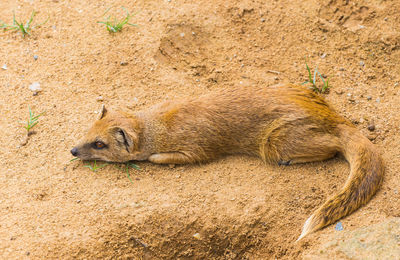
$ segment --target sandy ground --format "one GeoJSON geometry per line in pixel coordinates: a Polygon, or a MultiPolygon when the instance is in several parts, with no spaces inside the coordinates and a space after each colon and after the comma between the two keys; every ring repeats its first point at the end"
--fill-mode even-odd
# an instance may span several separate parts
{"type": "Polygon", "coordinates": [[[0,32],[0,66],[6,63],[7,69],[0,69],[0,248],[0,256],[5,259],[42,258],[66,258],[219,259],[289,259],[313,256],[317,259],[335,257],[350,258],[358,256],[339,253],[341,243],[325,245],[339,234],[342,240],[348,239],[352,231],[368,227],[400,216],[399,199],[400,140],[399,136],[400,86],[400,1],[314,1],[263,1],[259,0],[229,1],[153,1],[1,0],[0,5],[0,19],[11,24],[13,10],[18,18],[28,18],[32,10],[39,11],[33,23],[50,20],[25,38],[14,32],[0,32]],[[305,220],[324,200],[342,186],[349,172],[347,163],[340,157],[324,162],[284,167],[264,165],[259,159],[239,156],[229,157],[206,164],[174,167],[139,163],[140,171],[130,169],[131,183],[124,171],[111,164],[95,172],[90,171],[83,162],[73,161],[69,151],[92,123],[102,102],[111,108],[142,109],[163,100],[199,95],[221,87],[256,84],[267,85],[285,82],[301,83],[306,80],[305,57],[311,66],[330,78],[331,90],[325,97],[341,114],[353,121],[360,130],[381,148],[387,164],[387,173],[383,187],[370,203],[341,221],[345,230],[336,232],[333,225],[309,236],[299,243],[294,243],[305,220]],[[125,27],[121,33],[110,34],[98,22],[105,11],[112,6],[111,12],[119,13],[120,5],[138,13],[131,21],[139,27],[125,27]],[[20,145],[26,134],[23,127],[29,108],[38,113],[45,111],[26,145],[20,145]],[[35,96],[27,87],[39,81],[42,91],[35,96]],[[366,130],[371,123],[375,125],[375,131],[366,130]]]}

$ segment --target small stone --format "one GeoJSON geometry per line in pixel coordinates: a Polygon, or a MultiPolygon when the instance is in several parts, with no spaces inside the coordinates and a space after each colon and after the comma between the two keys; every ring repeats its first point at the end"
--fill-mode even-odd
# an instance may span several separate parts
{"type": "Polygon", "coordinates": [[[360,66],[364,66],[365,64],[365,62],[364,61],[360,61],[359,64],[360,66]]]}
{"type": "Polygon", "coordinates": [[[3,70],[7,70],[7,65],[5,63],[2,67],[3,70]]]}
{"type": "Polygon", "coordinates": [[[180,34],[180,37],[184,37],[185,35],[184,31],[183,33],[182,31],[180,34]]]}
{"type": "Polygon", "coordinates": [[[36,96],[38,92],[42,91],[41,86],[40,88],[40,84],[39,82],[36,82],[32,83],[30,86],[29,84],[29,89],[35,93],[36,93],[36,96]]]}
{"type": "Polygon", "coordinates": [[[95,99],[98,101],[103,101],[105,99],[101,96],[99,96],[95,99]]]}
{"type": "Polygon", "coordinates": [[[325,53],[324,53],[320,56],[323,60],[325,58],[327,54],[325,53]]]}
{"type": "Polygon", "coordinates": [[[376,101],[378,103],[380,103],[380,98],[377,98],[376,101]]]}
{"type": "Polygon", "coordinates": [[[201,239],[201,235],[198,233],[196,233],[192,236],[195,238],[199,240],[201,239]]]}
{"type": "Polygon", "coordinates": [[[261,22],[265,22],[267,20],[265,18],[261,18],[261,22]]]}
{"type": "Polygon", "coordinates": [[[359,25],[359,29],[364,29],[367,28],[363,25],[359,25]]]}
{"type": "Polygon", "coordinates": [[[361,122],[361,124],[365,122],[363,121],[365,121],[363,117],[361,117],[359,121],[360,124],[361,122]]]}
{"type": "Polygon", "coordinates": [[[348,93],[347,96],[350,97],[353,95],[350,93],[348,93]]]}
{"type": "Polygon", "coordinates": [[[373,97],[369,95],[365,98],[367,98],[367,100],[371,100],[372,98],[373,97]]]}
{"type": "Polygon", "coordinates": [[[343,229],[343,226],[341,222],[337,222],[337,224],[335,226],[335,230],[340,231],[344,230],[343,229]]]}
{"type": "Polygon", "coordinates": [[[121,66],[125,66],[128,65],[128,62],[124,61],[121,61],[120,64],[121,66]]]}
{"type": "Polygon", "coordinates": [[[373,131],[375,130],[375,126],[373,122],[372,122],[368,125],[367,129],[372,132],[373,131]]]}
{"type": "Polygon", "coordinates": [[[38,55],[34,55],[33,57],[35,61],[38,59],[38,55]]]}
{"type": "Polygon", "coordinates": [[[82,200],[77,200],[76,203],[80,203],[81,201],[82,200]]]}

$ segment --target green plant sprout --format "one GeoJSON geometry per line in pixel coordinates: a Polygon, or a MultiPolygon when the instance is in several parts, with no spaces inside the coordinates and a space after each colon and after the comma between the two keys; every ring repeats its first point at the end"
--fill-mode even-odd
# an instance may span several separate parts
{"type": "Polygon", "coordinates": [[[88,164],[83,166],[89,168],[92,172],[96,172],[100,169],[106,166],[108,164],[97,165],[97,161],[95,159],[93,165],[88,164]]]}
{"type": "Polygon", "coordinates": [[[307,72],[308,70],[308,80],[302,83],[302,85],[305,84],[311,84],[311,88],[316,92],[323,93],[327,92],[330,87],[329,84],[329,77],[326,81],[318,70],[317,67],[315,68],[313,76],[312,75],[311,70],[307,63],[307,61],[305,61],[307,72]],[[316,82],[317,76],[316,78],[317,73],[321,79],[323,83],[322,87],[318,87],[316,84],[316,82]]]}
{"type": "MultiPolygon", "coordinates": [[[[125,165],[125,169],[124,169],[130,182],[133,183],[133,182],[130,176],[129,170],[130,168],[134,168],[136,170],[140,170],[140,167],[133,163],[129,162],[124,164],[125,165]]],[[[107,163],[100,165],[98,165],[96,160],[94,160],[93,165],[89,165],[91,164],[84,165],[84,167],[88,168],[92,171],[95,172],[109,164],[107,163]]],[[[115,167],[121,170],[121,164],[116,164],[115,167]]],[[[74,158],[69,161],[72,162],[76,160],[79,160],[79,158],[74,158]]]]}
{"type": "MultiPolygon", "coordinates": [[[[123,6],[122,8],[126,13],[126,17],[120,20],[119,20],[115,17],[108,16],[105,21],[99,21],[96,23],[100,23],[105,25],[107,30],[111,33],[115,33],[121,31],[124,25],[126,24],[132,26],[139,26],[136,24],[129,23],[130,18],[131,18],[137,14],[138,13],[132,14],[130,14],[123,6]]],[[[110,7],[111,8],[107,9],[103,16],[112,8],[110,7]]]]}
{"type": "Polygon", "coordinates": [[[127,162],[129,163],[126,163],[126,170],[127,176],[131,183],[133,183],[132,179],[131,179],[129,171],[129,167],[133,168],[137,170],[140,170],[140,167],[138,165],[131,163],[127,162]]]}
{"type": "Polygon", "coordinates": [[[34,12],[33,10],[30,19],[24,24],[22,21],[18,22],[15,17],[15,13],[13,11],[13,24],[11,25],[9,25],[0,20],[0,29],[2,28],[6,31],[12,30],[21,32],[22,37],[25,37],[26,34],[30,35],[30,33],[29,33],[33,28],[37,28],[41,26],[47,22],[49,18],[48,18],[42,23],[31,27],[31,24],[36,14],[35,10],[34,12]]]}
{"type": "Polygon", "coordinates": [[[34,111],[33,113],[30,107],[29,108],[29,116],[27,120],[27,124],[23,127],[27,130],[28,135],[30,131],[36,124],[37,124],[40,116],[44,114],[44,112],[41,113],[37,115],[34,114],[34,111]]]}

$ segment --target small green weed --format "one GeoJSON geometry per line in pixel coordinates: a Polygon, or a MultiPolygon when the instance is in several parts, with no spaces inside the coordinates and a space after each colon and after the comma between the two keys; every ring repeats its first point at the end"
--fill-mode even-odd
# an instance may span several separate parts
{"type": "Polygon", "coordinates": [[[307,62],[308,61],[305,61],[307,72],[308,70],[308,80],[302,83],[303,84],[311,84],[311,87],[315,92],[324,93],[328,91],[330,87],[329,84],[329,77],[326,81],[316,67],[312,76],[311,70],[308,65],[307,62]],[[316,84],[316,79],[317,79],[316,75],[318,74],[321,79],[323,83],[322,87],[318,87],[316,84]]]}
{"type": "Polygon", "coordinates": [[[121,164],[114,166],[120,170],[124,170],[126,172],[127,176],[131,183],[133,183],[133,182],[130,176],[129,170],[130,168],[134,168],[136,170],[140,170],[140,167],[137,165],[129,162],[124,164],[125,167],[123,169],[121,164]]]}
{"type": "Polygon", "coordinates": [[[95,159],[93,165],[88,164],[83,166],[86,167],[90,169],[91,171],[96,172],[100,169],[106,166],[108,164],[97,165],[97,161],[95,159]]]}
{"type": "Polygon", "coordinates": [[[44,22],[37,25],[31,27],[31,24],[37,12],[33,11],[29,20],[24,24],[22,21],[18,22],[15,17],[15,13],[13,11],[13,24],[11,25],[9,25],[0,20],[0,29],[2,28],[6,31],[12,30],[15,31],[20,31],[23,38],[24,36],[28,34],[29,35],[31,34],[29,33],[32,29],[37,28],[41,26],[47,22],[49,18],[47,18],[44,22]]]}
{"type": "Polygon", "coordinates": [[[27,131],[28,134],[32,128],[37,124],[40,116],[44,114],[44,112],[41,113],[37,115],[34,114],[34,111],[33,113],[30,107],[29,108],[29,116],[27,120],[27,124],[24,127],[27,131]]]}
{"type": "MultiPolygon", "coordinates": [[[[129,162],[124,164],[120,164],[118,163],[114,166],[120,170],[124,170],[126,172],[127,176],[131,183],[133,183],[133,182],[130,176],[129,170],[130,168],[134,168],[136,170],[140,170],[140,167],[133,163],[129,162]]],[[[96,160],[95,159],[92,165],[88,164],[83,166],[92,170],[90,171],[96,172],[100,169],[108,165],[110,163],[101,164],[103,165],[98,165],[96,160]]],[[[69,161],[72,162],[76,160],[79,160],[79,158],[74,158],[69,161]]]]}
{"type": "MultiPolygon", "coordinates": [[[[123,6],[122,8],[126,13],[126,17],[120,20],[119,20],[115,17],[108,16],[105,21],[99,21],[96,23],[100,23],[105,25],[107,30],[111,33],[115,33],[121,31],[124,25],[137,26],[136,24],[129,23],[129,21],[132,17],[136,15],[138,13],[132,14],[130,14],[123,6]]],[[[110,9],[109,7],[103,15],[103,16],[107,13],[108,13],[111,8],[110,9]]]]}
{"type": "Polygon", "coordinates": [[[129,163],[126,163],[126,170],[127,176],[131,183],[133,183],[133,182],[130,177],[129,169],[130,167],[135,169],[136,170],[140,170],[140,167],[138,165],[131,163],[127,162],[129,163]]]}

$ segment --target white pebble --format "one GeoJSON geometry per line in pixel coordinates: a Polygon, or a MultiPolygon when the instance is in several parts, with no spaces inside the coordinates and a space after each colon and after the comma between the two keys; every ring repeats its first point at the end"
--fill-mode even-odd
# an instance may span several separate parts
{"type": "Polygon", "coordinates": [[[36,82],[32,83],[30,86],[29,84],[29,89],[34,92],[40,92],[42,90],[40,86],[40,83],[39,82],[36,82]]]}
{"type": "Polygon", "coordinates": [[[3,70],[7,70],[7,65],[5,63],[2,67],[3,70]]]}
{"type": "Polygon", "coordinates": [[[196,233],[192,236],[195,238],[200,240],[201,239],[201,235],[198,233],[196,233]]]}

